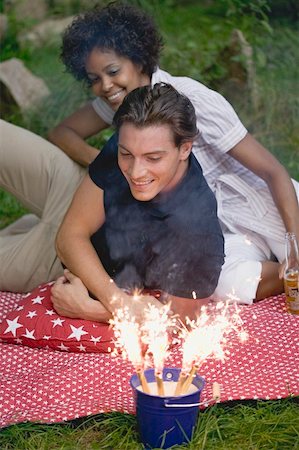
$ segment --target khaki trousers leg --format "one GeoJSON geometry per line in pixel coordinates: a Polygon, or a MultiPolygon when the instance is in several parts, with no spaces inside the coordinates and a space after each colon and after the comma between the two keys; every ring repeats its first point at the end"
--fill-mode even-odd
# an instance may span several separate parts
{"type": "MultiPolygon", "coordinates": [[[[18,232],[8,232],[4,229],[0,234],[0,290],[16,292],[28,292],[41,283],[53,280],[62,273],[62,267],[57,257],[55,249],[55,239],[58,228],[71,201],[74,193],[87,171],[72,160],[63,152],[48,141],[24,129],[0,120],[0,187],[12,194],[37,217],[32,219],[18,232]]],[[[17,227],[11,226],[12,230],[17,227]]]]}

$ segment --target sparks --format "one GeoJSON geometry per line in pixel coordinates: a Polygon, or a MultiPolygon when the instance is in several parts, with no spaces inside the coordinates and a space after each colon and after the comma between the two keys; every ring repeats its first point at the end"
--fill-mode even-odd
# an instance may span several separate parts
{"type": "Polygon", "coordinates": [[[140,325],[136,322],[134,317],[131,317],[128,306],[123,308],[120,308],[115,311],[113,318],[109,321],[114,331],[114,341],[115,349],[114,354],[119,351],[124,359],[129,359],[131,363],[132,363],[136,370],[143,367],[143,361],[141,341],[140,330],[140,325]]]}
{"type": "Polygon", "coordinates": [[[169,354],[170,339],[168,332],[171,328],[175,326],[175,319],[170,317],[169,316],[170,304],[158,308],[152,305],[148,305],[144,315],[145,319],[141,326],[141,330],[142,342],[147,346],[146,357],[148,365],[151,365],[149,360],[152,360],[152,365],[154,366],[156,375],[161,374],[163,370],[165,360],[169,354]]]}
{"type": "Polygon", "coordinates": [[[228,303],[220,302],[208,306],[201,307],[201,313],[197,320],[193,320],[187,319],[186,326],[182,328],[181,332],[182,352],[183,356],[182,367],[182,373],[187,375],[195,364],[199,368],[207,358],[212,357],[223,360],[227,353],[225,349],[228,339],[229,332],[236,332],[241,342],[243,342],[248,338],[247,334],[243,328],[243,323],[239,315],[239,311],[236,303],[228,308],[228,303]]]}

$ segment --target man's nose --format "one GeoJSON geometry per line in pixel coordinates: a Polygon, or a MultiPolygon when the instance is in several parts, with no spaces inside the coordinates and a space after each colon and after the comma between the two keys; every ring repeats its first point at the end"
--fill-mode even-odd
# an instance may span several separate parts
{"type": "Polygon", "coordinates": [[[132,163],[130,167],[130,177],[136,180],[142,177],[146,173],[146,169],[145,166],[142,161],[135,159],[132,163]]]}

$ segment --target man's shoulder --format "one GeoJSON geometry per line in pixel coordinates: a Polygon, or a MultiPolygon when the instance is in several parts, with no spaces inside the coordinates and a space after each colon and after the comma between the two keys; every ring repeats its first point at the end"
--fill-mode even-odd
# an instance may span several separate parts
{"type": "Polygon", "coordinates": [[[108,182],[111,177],[115,178],[116,177],[120,176],[119,171],[117,160],[118,142],[118,135],[114,134],[108,141],[93,162],[89,166],[89,174],[92,179],[96,184],[101,183],[101,187],[108,182]]]}

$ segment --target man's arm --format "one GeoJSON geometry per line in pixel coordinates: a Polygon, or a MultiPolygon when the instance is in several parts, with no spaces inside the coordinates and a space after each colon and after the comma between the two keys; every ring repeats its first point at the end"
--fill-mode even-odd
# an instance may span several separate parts
{"type": "Polygon", "coordinates": [[[116,308],[128,306],[132,314],[139,320],[143,314],[144,306],[149,302],[161,308],[160,302],[152,296],[141,296],[138,301],[134,301],[116,285],[105,270],[96,252],[91,243],[90,238],[105,222],[104,197],[103,191],[86,175],[75,195],[71,205],[58,232],[56,243],[57,253],[61,260],[66,266],[93,295],[100,302],[92,301],[86,291],[81,289],[80,294],[76,288],[80,285],[74,283],[75,279],[68,280],[72,287],[62,282],[55,285],[53,299],[54,307],[57,306],[58,311],[70,317],[77,317],[102,321],[107,318],[106,310],[112,314],[116,308]]]}
{"type": "Polygon", "coordinates": [[[95,158],[98,154],[99,150],[91,146],[84,141],[88,138],[95,135],[109,126],[103,120],[95,111],[90,102],[76,111],[70,116],[65,119],[52,130],[49,132],[48,136],[49,140],[63,150],[69,157],[83,166],[88,166],[95,158]]]}

